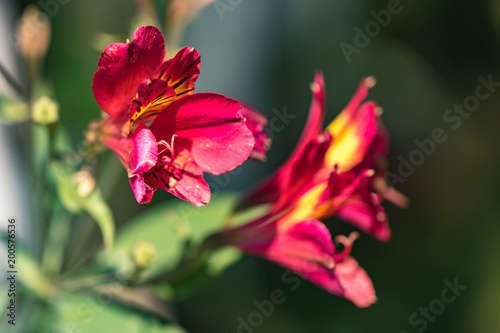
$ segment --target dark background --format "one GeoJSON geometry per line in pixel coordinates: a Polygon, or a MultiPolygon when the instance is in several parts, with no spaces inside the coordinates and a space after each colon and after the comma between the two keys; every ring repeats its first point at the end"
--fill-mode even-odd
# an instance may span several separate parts
{"type": "MultiPolygon", "coordinates": [[[[374,281],[379,301],[368,309],[359,309],[347,301],[331,295],[303,280],[295,291],[281,278],[286,270],[263,260],[247,257],[232,267],[205,290],[181,302],[177,309],[181,324],[191,332],[237,332],[239,316],[245,320],[257,309],[254,303],[270,299],[271,290],[280,289],[286,298],[253,332],[372,332],[500,332],[500,246],[496,238],[500,229],[498,135],[500,91],[493,93],[455,129],[442,118],[446,111],[475,93],[479,75],[500,82],[500,1],[444,0],[402,0],[402,12],[392,16],[391,21],[347,62],[340,47],[342,41],[354,46],[355,26],[364,31],[366,23],[375,20],[369,12],[387,9],[388,1],[290,0],[249,0],[237,1],[219,0],[232,8],[220,17],[214,5],[209,5],[188,28],[182,44],[195,47],[202,55],[202,69],[196,90],[217,92],[245,101],[273,118],[273,108],[297,115],[281,132],[274,133],[274,143],[266,164],[247,162],[239,176],[232,177],[228,189],[243,191],[278,167],[292,150],[304,125],[311,97],[309,87],[316,69],[324,70],[328,94],[328,121],[334,118],[353,94],[361,78],[372,74],[378,82],[369,95],[384,108],[383,121],[391,134],[390,171],[397,174],[400,156],[406,159],[418,148],[415,141],[429,139],[434,128],[442,128],[448,137],[412,173],[395,186],[412,200],[406,211],[386,203],[394,235],[389,243],[379,243],[365,234],[357,241],[353,254],[374,281]],[[424,328],[423,321],[413,327],[408,318],[441,296],[446,281],[454,282],[468,287],[424,328]]],[[[96,35],[101,32],[131,37],[130,21],[134,14],[133,1],[70,0],[53,17],[53,41],[47,59],[46,72],[54,87],[61,105],[62,122],[70,129],[75,145],[83,139],[82,132],[89,120],[99,117],[99,108],[92,95],[91,84],[99,56],[106,44],[98,41],[96,35]]],[[[136,204],[127,182],[123,180],[114,191],[111,202],[118,224],[145,207],[136,204]]],[[[350,231],[336,220],[329,224],[334,234],[350,231]]],[[[152,204],[173,199],[170,195],[157,193],[152,204]]],[[[157,1],[159,9],[166,2],[157,1]]]]}

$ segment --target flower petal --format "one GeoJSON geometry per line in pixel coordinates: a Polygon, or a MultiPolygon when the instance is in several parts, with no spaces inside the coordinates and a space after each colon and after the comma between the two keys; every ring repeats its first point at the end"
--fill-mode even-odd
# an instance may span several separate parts
{"type": "Polygon", "coordinates": [[[321,203],[316,210],[315,217],[323,219],[333,215],[355,226],[361,230],[371,234],[381,241],[387,241],[391,238],[391,233],[385,211],[381,204],[381,196],[372,192],[373,170],[366,170],[359,175],[353,172],[349,172],[339,173],[335,170],[331,175],[328,186],[322,194],[321,203]]]}
{"type": "Polygon", "coordinates": [[[340,285],[343,291],[343,296],[354,303],[357,307],[368,307],[377,301],[374,287],[372,282],[365,270],[361,267],[355,259],[351,257],[347,257],[345,260],[337,264],[334,272],[336,280],[340,285]]]}
{"type": "Polygon", "coordinates": [[[240,203],[236,209],[238,211],[257,205],[276,201],[281,194],[287,190],[283,187],[288,185],[288,181],[290,181],[290,173],[293,165],[303,152],[307,150],[307,146],[311,140],[316,139],[321,135],[324,117],[326,112],[326,89],[322,72],[318,71],[315,76],[314,81],[311,85],[313,95],[307,122],[303,132],[296,146],[288,159],[277,171],[254,188],[240,203]]]}
{"type": "Polygon", "coordinates": [[[175,90],[178,97],[194,93],[195,84],[200,72],[200,66],[201,58],[198,52],[194,48],[184,47],[177,53],[175,57],[164,62],[155,72],[150,79],[159,79],[164,81],[175,90]]]}
{"type": "Polygon", "coordinates": [[[249,157],[254,145],[254,137],[244,122],[239,102],[221,95],[209,93],[199,93],[186,96],[170,104],[165,111],[160,114],[150,127],[157,139],[170,142],[174,133],[176,137],[175,141],[176,151],[185,149],[191,152],[192,158],[203,171],[215,174],[220,174],[232,170],[243,163],[249,157]]]}
{"type": "Polygon", "coordinates": [[[143,175],[135,175],[128,179],[131,186],[135,197],[138,203],[142,204],[149,203],[151,200],[155,191],[156,191],[157,187],[146,184],[144,180],[143,175]]]}
{"type": "Polygon", "coordinates": [[[141,122],[143,123],[153,121],[160,112],[171,102],[176,98],[175,91],[165,81],[159,80],[143,81],[138,87],[137,96],[132,102],[130,110],[130,128],[135,124],[133,123],[141,122]]]}
{"type": "Polygon", "coordinates": [[[223,243],[239,247],[245,252],[265,258],[293,271],[331,293],[349,299],[358,307],[365,307],[370,305],[376,300],[375,293],[371,280],[365,272],[352,257],[348,256],[341,261],[335,262],[336,252],[328,229],[319,221],[311,219],[297,223],[289,229],[279,230],[278,223],[267,224],[260,227],[254,223],[231,230],[225,231],[217,235],[223,243]]]}
{"type": "Polygon", "coordinates": [[[241,102],[242,109],[241,111],[246,120],[245,124],[253,134],[255,139],[255,144],[251,154],[250,158],[257,160],[264,161],[267,159],[267,153],[270,148],[271,140],[265,131],[265,127],[268,123],[268,118],[256,110],[249,106],[241,102]]]}
{"type": "Polygon", "coordinates": [[[149,128],[142,124],[140,124],[129,137],[131,144],[131,148],[128,167],[129,176],[147,172],[156,165],[158,157],[158,145],[155,137],[149,128]]]}
{"type": "Polygon", "coordinates": [[[392,232],[389,226],[388,221],[384,208],[380,205],[381,199],[379,195],[374,193],[370,193],[367,188],[359,190],[355,195],[349,197],[338,209],[336,213],[337,217],[350,223],[363,231],[373,235],[376,238],[381,241],[388,241],[391,237],[392,232]]]}
{"type": "Polygon", "coordinates": [[[334,137],[340,135],[354,118],[359,109],[362,102],[367,98],[370,87],[371,88],[375,85],[376,81],[374,77],[369,77],[362,80],[356,92],[342,112],[329,124],[328,129],[334,137]]]}
{"type": "Polygon", "coordinates": [[[341,132],[333,131],[330,125],[327,129],[333,135],[333,142],[329,150],[326,154],[325,158],[327,165],[332,167],[338,165],[340,171],[348,171],[363,161],[369,148],[378,132],[376,108],[376,104],[372,102],[368,102],[363,104],[352,120],[345,127],[341,132]]]}
{"type": "Polygon", "coordinates": [[[207,184],[203,178],[203,172],[199,166],[194,162],[188,150],[184,150],[177,154],[173,161],[164,154],[160,159],[164,162],[159,162],[155,169],[146,176],[146,182],[160,188],[178,197],[191,203],[196,206],[202,206],[206,204],[210,201],[210,190],[207,184]]]}
{"type": "Polygon", "coordinates": [[[157,28],[150,26],[138,28],[134,34],[132,42],[111,44],[106,49],[99,59],[98,65],[99,69],[94,75],[92,88],[97,102],[103,110],[111,116],[117,118],[125,117],[134,98],[139,84],[144,80],[149,78],[161,64],[164,58],[165,50],[163,38],[160,32],[157,28]]]}
{"type": "Polygon", "coordinates": [[[321,71],[317,71],[315,75],[314,81],[311,85],[312,99],[307,121],[302,134],[294,150],[288,160],[288,162],[292,162],[296,157],[301,154],[303,150],[310,140],[317,138],[323,131],[323,123],[326,112],[326,90],[323,73],[321,71]]]}

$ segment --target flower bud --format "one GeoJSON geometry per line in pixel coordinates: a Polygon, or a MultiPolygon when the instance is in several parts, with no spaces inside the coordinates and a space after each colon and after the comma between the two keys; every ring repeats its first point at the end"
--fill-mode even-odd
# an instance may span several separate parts
{"type": "Polygon", "coordinates": [[[134,245],[132,249],[132,257],[133,261],[137,268],[144,268],[150,265],[156,258],[157,254],[155,246],[151,243],[147,241],[137,241],[134,245]]]}
{"type": "Polygon", "coordinates": [[[96,181],[92,174],[92,169],[87,166],[83,166],[81,170],[77,172],[73,175],[73,179],[74,179],[78,186],[77,190],[79,195],[82,197],[86,197],[92,192],[95,187],[96,181]]]}
{"type": "Polygon", "coordinates": [[[35,5],[30,5],[26,7],[18,24],[16,34],[16,40],[19,51],[24,58],[29,59],[38,59],[44,57],[50,44],[51,29],[49,20],[46,14],[39,10],[39,8],[35,5]]]}
{"type": "Polygon", "coordinates": [[[34,121],[43,124],[48,124],[57,122],[59,115],[59,104],[47,96],[43,96],[37,100],[34,104],[32,108],[32,117],[34,121]]]}

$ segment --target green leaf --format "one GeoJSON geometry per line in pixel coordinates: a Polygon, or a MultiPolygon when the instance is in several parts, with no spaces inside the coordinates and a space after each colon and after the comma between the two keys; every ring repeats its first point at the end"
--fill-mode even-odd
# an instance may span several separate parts
{"type": "Polygon", "coordinates": [[[235,193],[225,193],[211,199],[210,203],[202,207],[197,208],[190,204],[185,202],[180,203],[176,209],[176,213],[184,222],[188,226],[191,235],[190,238],[195,242],[201,242],[208,236],[228,226],[227,217],[232,213],[234,205],[236,204],[239,199],[239,194],[235,193]]]}
{"type": "Polygon", "coordinates": [[[42,273],[38,264],[21,246],[17,245],[16,249],[17,253],[17,260],[18,264],[16,265],[18,273],[17,277],[26,289],[33,294],[42,299],[48,299],[54,296],[57,292],[57,287],[42,273]]]}
{"type": "MultiPolygon", "coordinates": [[[[184,246],[187,240],[196,243],[200,243],[209,235],[224,227],[225,219],[232,210],[233,205],[238,197],[235,193],[216,197],[206,206],[199,208],[178,200],[173,200],[163,204],[157,205],[138,215],[131,220],[118,232],[113,250],[108,253],[99,253],[97,260],[98,264],[130,275],[136,268],[132,259],[132,251],[136,243],[141,241],[151,243],[155,248],[158,257],[147,267],[142,272],[142,277],[146,279],[169,271],[176,267],[185,253],[184,246]]],[[[211,261],[209,270],[212,272],[221,271],[223,261],[230,257],[229,253],[224,260],[223,255],[218,259],[211,261]]]]}
{"type": "Polygon", "coordinates": [[[132,251],[135,244],[140,241],[149,243],[153,245],[157,254],[157,258],[148,266],[144,268],[143,275],[148,276],[153,275],[173,268],[179,261],[183,253],[183,243],[185,238],[182,234],[181,229],[176,228],[175,224],[177,218],[174,213],[175,204],[168,203],[163,205],[158,205],[149,209],[145,212],[138,215],[131,220],[122,228],[118,232],[113,249],[107,253],[101,252],[97,257],[97,263],[103,266],[117,270],[125,274],[131,274],[135,269],[132,257],[132,251]]]}
{"type": "Polygon", "coordinates": [[[55,303],[55,309],[59,316],[54,328],[57,332],[75,332],[86,333],[105,332],[138,333],[148,332],[155,333],[186,333],[186,331],[175,324],[165,323],[151,315],[146,315],[132,309],[116,304],[112,293],[103,292],[95,294],[70,294],[62,295],[55,303]]]}
{"type": "Polygon", "coordinates": [[[95,188],[89,195],[83,196],[78,193],[78,186],[73,177],[75,170],[70,167],[66,167],[57,162],[51,162],[51,172],[55,180],[58,196],[61,202],[66,209],[73,213],[79,213],[85,210],[95,220],[100,228],[103,238],[104,248],[109,251],[113,245],[115,226],[113,215],[111,210],[104,200],[99,189],[95,188]]]}

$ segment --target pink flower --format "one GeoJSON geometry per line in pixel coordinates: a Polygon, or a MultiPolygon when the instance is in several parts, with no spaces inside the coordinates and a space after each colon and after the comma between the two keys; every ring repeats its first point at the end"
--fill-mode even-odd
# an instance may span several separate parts
{"type": "MultiPolygon", "coordinates": [[[[244,162],[252,153],[255,143],[253,132],[257,137],[264,129],[249,130],[239,102],[221,95],[210,93],[194,93],[195,83],[200,71],[200,55],[192,48],[183,48],[172,59],[164,61],[165,49],[162,35],[155,27],[147,26],[136,29],[133,40],[108,46],[99,59],[99,70],[95,73],[92,87],[97,102],[110,117],[100,121],[100,141],[115,152],[125,167],[135,196],[139,203],[146,203],[150,201],[155,190],[161,188],[197,206],[209,203],[210,191],[202,176],[204,172],[219,174],[232,170],[244,162]]],[[[255,127],[255,121],[251,120],[248,124],[255,127]]]]}
{"type": "Polygon", "coordinates": [[[406,205],[407,199],[397,191],[387,186],[384,178],[387,170],[388,135],[380,118],[381,109],[373,101],[363,102],[367,95],[369,89],[375,82],[373,78],[363,79],[356,93],[343,111],[327,128],[324,133],[322,129],[324,116],[326,112],[326,94],[323,75],[317,72],[314,82],[311,86],[313,97],[308,119],[303,133],[290,157],[279,170],[250,193],[240,205],[239,210],[260,204],[272,203],[271,210],[278,211],[292,200],[302,202],[296,210],[303,210],[305,215],[324,218],[334,215],[373,235],[378,239],[384,241],[389,240],[391,232],[388,225],[388,221],[381,203],[385,197],[401,206],[406,205]]]}
{"type": "Polygon", "coordinates": [[[357,92],[342,113],[323,131],[323,121],[326,111],[326,96],[323,75],[317,72],[312,88],[313,98],[306,126],[296,147],[289,158],[281,168],[246,197],[237,209],[242,210],[256,205],[268,204],[265,215],[251,222],[221,232],[211,237],[224,244],[235,246],[248,253],[263,257],[294,271],[331,293],[347,298],[360,307],[368,306],[376,300],[374,288],[367,274],[350,255],[352,244],[358,233],[353,233],[350,237],[338,236],[334,240],[345,247],[342,251],[336,249],[328,230],[320,220],[334,215],[385,242],[391,235],[384,209],[380,204],[385,197],[403,205],[406,198],[386,185],[384,178],[387,166],[386,159],[388,143],[388,135],[380,119],[380,110],[373,101],[363,102],[374,83],[373,78],[364,79],[357,92]]]}

